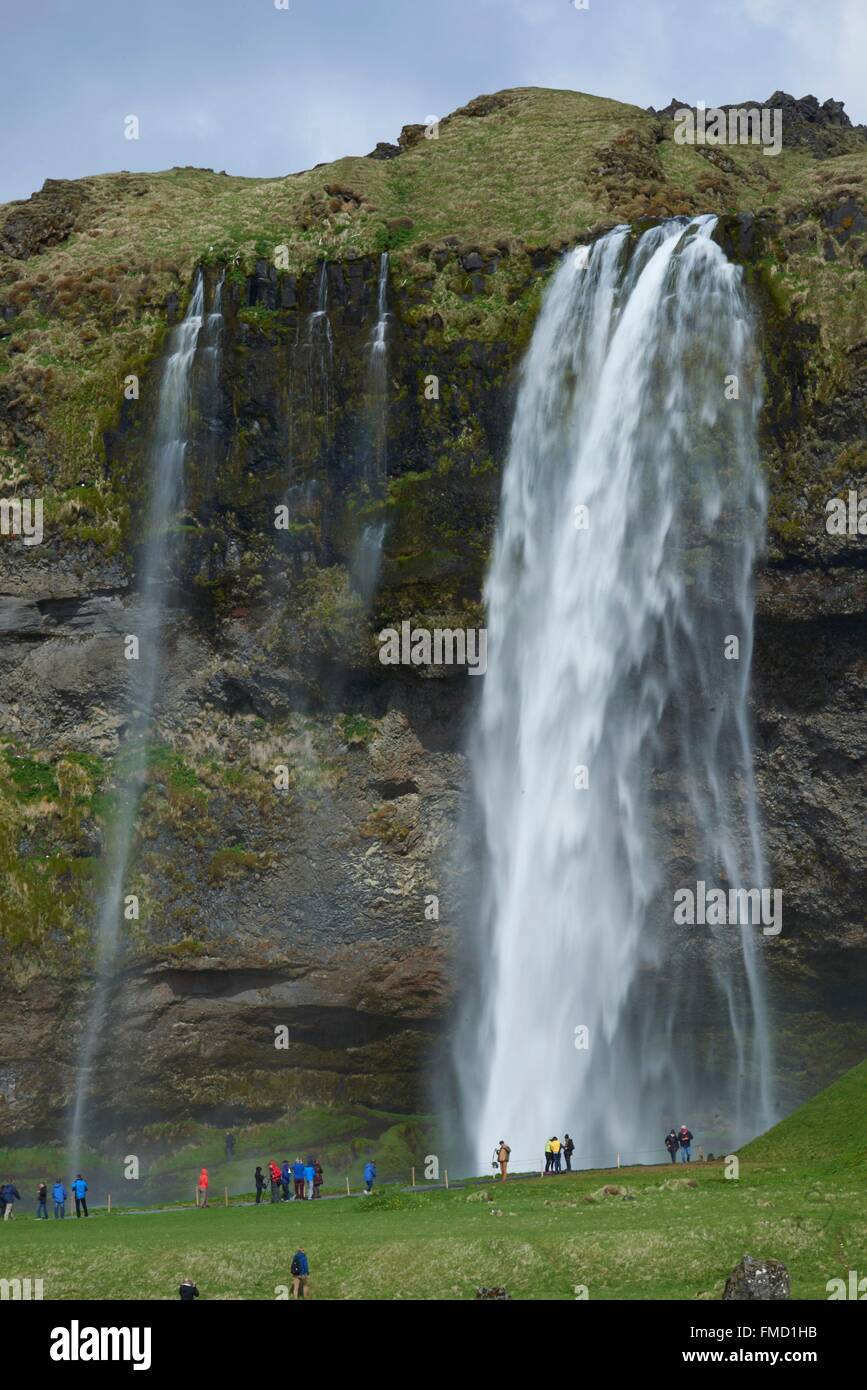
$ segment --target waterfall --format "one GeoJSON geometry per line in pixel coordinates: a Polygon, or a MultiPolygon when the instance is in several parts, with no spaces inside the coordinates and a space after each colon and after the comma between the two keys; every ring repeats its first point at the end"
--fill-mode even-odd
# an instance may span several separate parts
{"type": "MultiPolygon", "coordinates": [[[[106,871],[97,914],[95,982],[78,1060],[76,1090],[69,1142],[69,1157],[74,1170],[82,1143],[93,1067],[99,1044],[114,976],[126,884],[140,799],[146,778],[154,703],[163,668],[163,651],[167,606],[174,580],[178,540],[177,519],[183,504],[185,452],[191,419],[193,365],[204,321],[204,283],[199,271],[185,317],[171,332],[161,374],[154,429],[147,462],[150,491],[138,573],[138,602],[132,631],[139,639],[139,659],[129,661],[128,686],[129,718],[116,762],[117,806],[108,828],[104,856],[106,871]]],[[[211,353],[206,370],[216,381],[222,320],[220,307],[221,277],[203,337],[210,342],[211,353]]]]}
{"type": "Polygon", "coordinates": [[[328,309],[328,286],[327,263],[322,261],[318,275],[316,293],[316,307],[308,317],[306,345],[307,373],[307,397],[312,414],[321,413],[326,439],[328,434],[331,404],[331,384],[333,361],[333,341],[328,309]]]}
{"type": "Polygon", "coordinates": [[[464,1121],[477,1172],[503,1137],[518,1164],[537,1166],[547,1137],[571,1133],[580,1166],[662,1160],[664,1132],[686,1121],[704,1147],[740,1141],[772,1122],[771,1048],[761,969],[761,926],[675,926],[672,893],[683,886],[767,887],[753,773],[748,697],[753,628],[751,575],[764,532],[765,494],[755,442],[761,389],[753,325],[741,274],[712,239],[714,217],[672,220],[634,240],[626,226],[565,257],[548,290],[522,373],[503,485],[499,525],[487,584],[489,661],[471,756],[484,855],[480,881],[479,1002],[458,1043],[464,1121]],[[729,636],[740,639],[739,660],[724,659],[729,636]]]}
{"type": "MultiPolygon", "coordinates": [[[[380,259],[377,296],[377,317],[369,343],[366,388],[368,416],[368,433],[366,457],[366,481],[373,495],[379,497],[384,493],[387,480],[388,375],[388,330],[390,317],[387,305],[389,262],[388,252],[382,252],[380,259]]],[[[386,528],[384,519],[365,523],[357,541],[351,564],[351,571],[354,587],[367,607],[373,597],[380,577],[386,528]]]]}

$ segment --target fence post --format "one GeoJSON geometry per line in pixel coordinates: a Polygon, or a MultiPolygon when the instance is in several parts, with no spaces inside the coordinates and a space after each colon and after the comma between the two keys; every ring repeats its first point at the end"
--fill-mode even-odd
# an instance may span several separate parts
{"type": "Polygon", "coordinates": [[[350,1189],[350,1181],[348,1175],[346,1177],[346,1190],[347,1196],[351,1196],[350,1189]]]}
{"type": "Polygon", "coordinates": [[[111,1213],[112,1199],[110,1193],[108,1193],[107,1202],[108,1212],[109,1216],[111,1213]]]}
{"type": "Polygon", "coordinates": [[[448,1175],[448,1171],[446,1168],[444,1171],[445,1189],[448,1190],[449,1186],[448,1175]]]}
{"type": "Polygon", "coordinates": [[[227,1208],[229,1206],[228,1191],[227,1185],[224,1189],[224,1204],[227,1208]]]}
{"type": "Polygon", "coordinates": [[[618,1169],[621,1167],[621,1156],[619,1151],[617,1154],[617,1163],[616,1165],[618,1169]]]}

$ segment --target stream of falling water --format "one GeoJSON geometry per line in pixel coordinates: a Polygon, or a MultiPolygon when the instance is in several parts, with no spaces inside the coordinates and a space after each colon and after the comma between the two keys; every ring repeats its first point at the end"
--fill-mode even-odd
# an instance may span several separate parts
{"type": "Polygon", "coordinates": [[[139,638],[139,658],[129,662],[129,719],[115,765],[117,805],[107,830],[104,858],[106,873],[98,909],[93,993],[77,1062],[76,1089],[68,1147],[70,1165],[76,1168],[85,1134],[94,1063],[101,1044],[118,951],[126,883],[140,800],[146,776],[154,706],[164,666],[164,635],[178,543],[177,519],[182,508],[184,491],[184,459],[191,423],[193,365],[201,335],[207,350],[206,371],[216,384],[222,328],[221,304],[222,276],[217,286],[213,308],[205,321],[203,275],[198,272],[185,318],[172,329],[163,365],[152,442],[148,457],[149,497],[138,575],[134,634],[139,638]]]}
{"type": "Polygon", "coordinates": [[[685,1121],[705,1147],[741,1141],[772,1122],[771,1043],[760,956],[760,926],[674,926],[671,892],[703,878],[710,885],[767,887],[753,773],[748,697],[753,630],[752,573],[764,532],[765,492],[758,457],[759,367],[742,275],[712,239],[714,217],[666,222],[634,242],[626,226],[566,256],[549,287],[522,373],[504,481],[498,532],[488,582],[488,666],[472,757],[475,793],[484,839],[480,957],[481,1000],[461,1032],[458,1051],[464,1123],[476,1171],[487,1166],[496,1141],[505,1137],[516,1161],[538,1164],[546,1139],[569,1131],[581,1166],[664,1159],[663,1134],[685,1121]],[[723,657],[728,635],[739,637],[739,660],[723,657]],[[724,396],[730,378],[737,377],[738,399],[724,396]]]}

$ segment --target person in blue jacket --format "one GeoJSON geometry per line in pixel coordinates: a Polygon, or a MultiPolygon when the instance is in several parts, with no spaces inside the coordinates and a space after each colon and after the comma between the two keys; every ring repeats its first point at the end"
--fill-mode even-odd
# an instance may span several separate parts
{"type": "Polygon", "coordinates": [[[304,1166],[305,1196],[306,1200],[312,1200],[314,1190],[315,1166],[312,1161],[308,1161],[304,1166]]]}
{"type": "Polygon", "coordinates": [[[54,1218],[65,1219],[65,1203],[67,1199],[67,1193],[65,1188],[61,1179],[58,1179],[53,1186],[52,1193],[54,1204],[54,1218]]]}
{"type": "Polygon", "coordinates": [[[86,1194],[88,1190],[88,1185],[79,1172],[71,1185],[75,1200],[76,1217],[80,1218],[82,1211],[85,1217],[89,1216],[86,1199],[86,1194]]]}
{"type": "Polygon", "coordinates": [[[370,1195],[372,1191],[377,1172],[375,1161],[369,1160],[365,1165],[364,1171],[365,1195],[370,1195]]]}
{"type": "Polygon", "coordinates": [[[292,1168],[294,1187],[294,1199],[303,1200],[305,1195],[305,1164],[299,1155],[293,1163],[292,1168]]]}
{"type": "Polygon", "coordinates": [[[0,1203],[4,1208],[4,1220],[8,1221],[14,1218],[14,1204],[16,1200],[20,1200],[20,1193],[10,1178],[7,1178],[5,1183],[0,1188],[0,1203]]]}
{"type": "Polygon", "coordinates": [[[309,1261],[303,1248],[299,1247],[292,1259],[291,1266],[291,1272],[293,1279],[293,1298],[297,1300],[299,1296],[299,1291],[303,1289],[303,1296],[306,1300],[309,1296],[309,1261]]]}

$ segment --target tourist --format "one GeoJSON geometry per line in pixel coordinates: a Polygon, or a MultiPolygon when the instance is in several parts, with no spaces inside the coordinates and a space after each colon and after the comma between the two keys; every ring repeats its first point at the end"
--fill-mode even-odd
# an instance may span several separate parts
{"type": "Polygon", "coordinates": [[[507,1179],[507,1168],[511,1150],[509,1146],[501,1138],[496,1153],[496,1161],[500,1167],[501,1179],[504,1183],[507,1179]]]}
{"type": "Polygon", "coordinates": [[[574,1149],[574,1144],[571,1138],[568,1134],[565,1134],[562,1148],[563,1156],[565,1160],[566,1171],[571,1172],[571,1160],[574,1149]]]}
{"type": "Polygon", "coordinates": [[[37,1219],[48,1219],[47,1206],[47,1196],[48,1198],[47,1186],[43,1181],[38,1185],[37,1196],[37,1219]]]}
{"type": "Polygon", "coordinates": [[[315,1167],[312,1159],[308,1159],[304,1167],[305,1194],[306,1200],[312,1200],[313,1196],[313,1187],[315,1175],[315,1167]]]}
{"type": "Polygon", "coordinates": [[[290,1187],[293,1181],[293,1169],[290,1165],[288,1159],[283,1161],[280,1177],[282,1189],[282,1201],[290,1201],[290,1187]]]}
{"type": "Polygon", "coordinates": [[[310,1296],[309,1283],[309,1261],[303,1248],[299,1247],[292,1259],[290,1270],[293,1278],[293,1299],[299,1299],[299,1292],[303,1289],[303,1296],[305,1300],[310,1296]]]}
{"type": "Polygon", "coordinates": [[[691,1145],[693,1136],[684,1123],[681,1128],[678,1134],[678,1141],[681,1153],[681,1162],[690,1162],[691,1156],[691,1145]]]}
{"type": "Polygon", "coordinates": [[[550,1139],[546,1142],[545,1149],[545,1167],[544,1171],[546,1174],[552,1171],[553,1165],[553,1157],[552,1140],[550,1139]]]}
{"type": "Polygon", "coordinates": [[[5,1183],[0,1190],[0,1202],[2,1202],[4,1207],[3,1218],[6,1221],[14,1219],[14,1204],[16,1200],[20,1200],[20,1194],[11,1179],[7,1178],[5,1183]]]}
{"type": "Polygon", "coordinates": [[[85,1217],[89,1216],[86,1199],[86,1194],[88,1190],[88,1185],[79,1172],[70,1186],[74,1195],[76,1217],[81,1218],[82,1210],[85,1217]]]}
{"type": "Polygon", "coordinates": [[[679,1141],[677,1133],[673,1127],[665,1138],[665,1146],[669,1153],[671,1163],[675,1163],[679,1145],[679,1141]]]}
{"type": "Polygon", "coordinates": [[[61,1179],[59,1177],[53,1186],[52,1194],[54,1205],[54,1215],[55,1219],[65,1219],[65,1203],[67,1199],[67,1193],[61,1179]]]}
{"type": "Polygon", "coordinates": [[[305,1195],[305,1166],[303,1160],[298,1156],[292,1166],[292,1170],[294,1183],[294,1197],[298,1200],[303,1200],[305,1195]]]}
{"type": "Polygon", "coordinates": [[[377,1175],[376,1163],[372,1160],[368,1160],[364,1169],[365,1195],[370,1195],[377,1175]]]}
{"type": "Polygon", "coordinates": [[[280,1170],[272,1159],[269,1163],[269,1170],[271,1194],[271,1204],[279,1202],[279,1195],[278,1190],[280,1186],[280,1170]]]}
{"type": "Polygon", "coordinates": [[[179,1288],[179,1294],[181,1301],[192,1301],[199,1296],[199,1291],[196,1284],[188,1277],[183,1280],[179,1288]]]}
{"type": "Polygon", "coordinates": [[[321,1197],[321,1187],[324,1181],[324,1174],[321,1164],[317,1161],[314,1165],[313,1192],[314,1199],[321,1197]]]}
{"type": "Polygon", "coordinates": [[[260,1204],[262,1200],[262,1195],[266,1187],[266,1181],[261,1166],[257,1166],[254,1173],[255,1193],[255,1204],[260,1204]]]}
{"type": "Polygon", "coordinates": [[[203,1166],[200,1172],[197,1188],[197,1207],[206,1208],[208,1204],[209,1177],[207,1168],[203,1166]]]}
{"type": "Polygon", "coordinates": [[[552,1170],[555,1172],[561,1172],[561,1142],[558,1137],[554,1136],[551,1141],[552,1161],[552,1170]]]}

